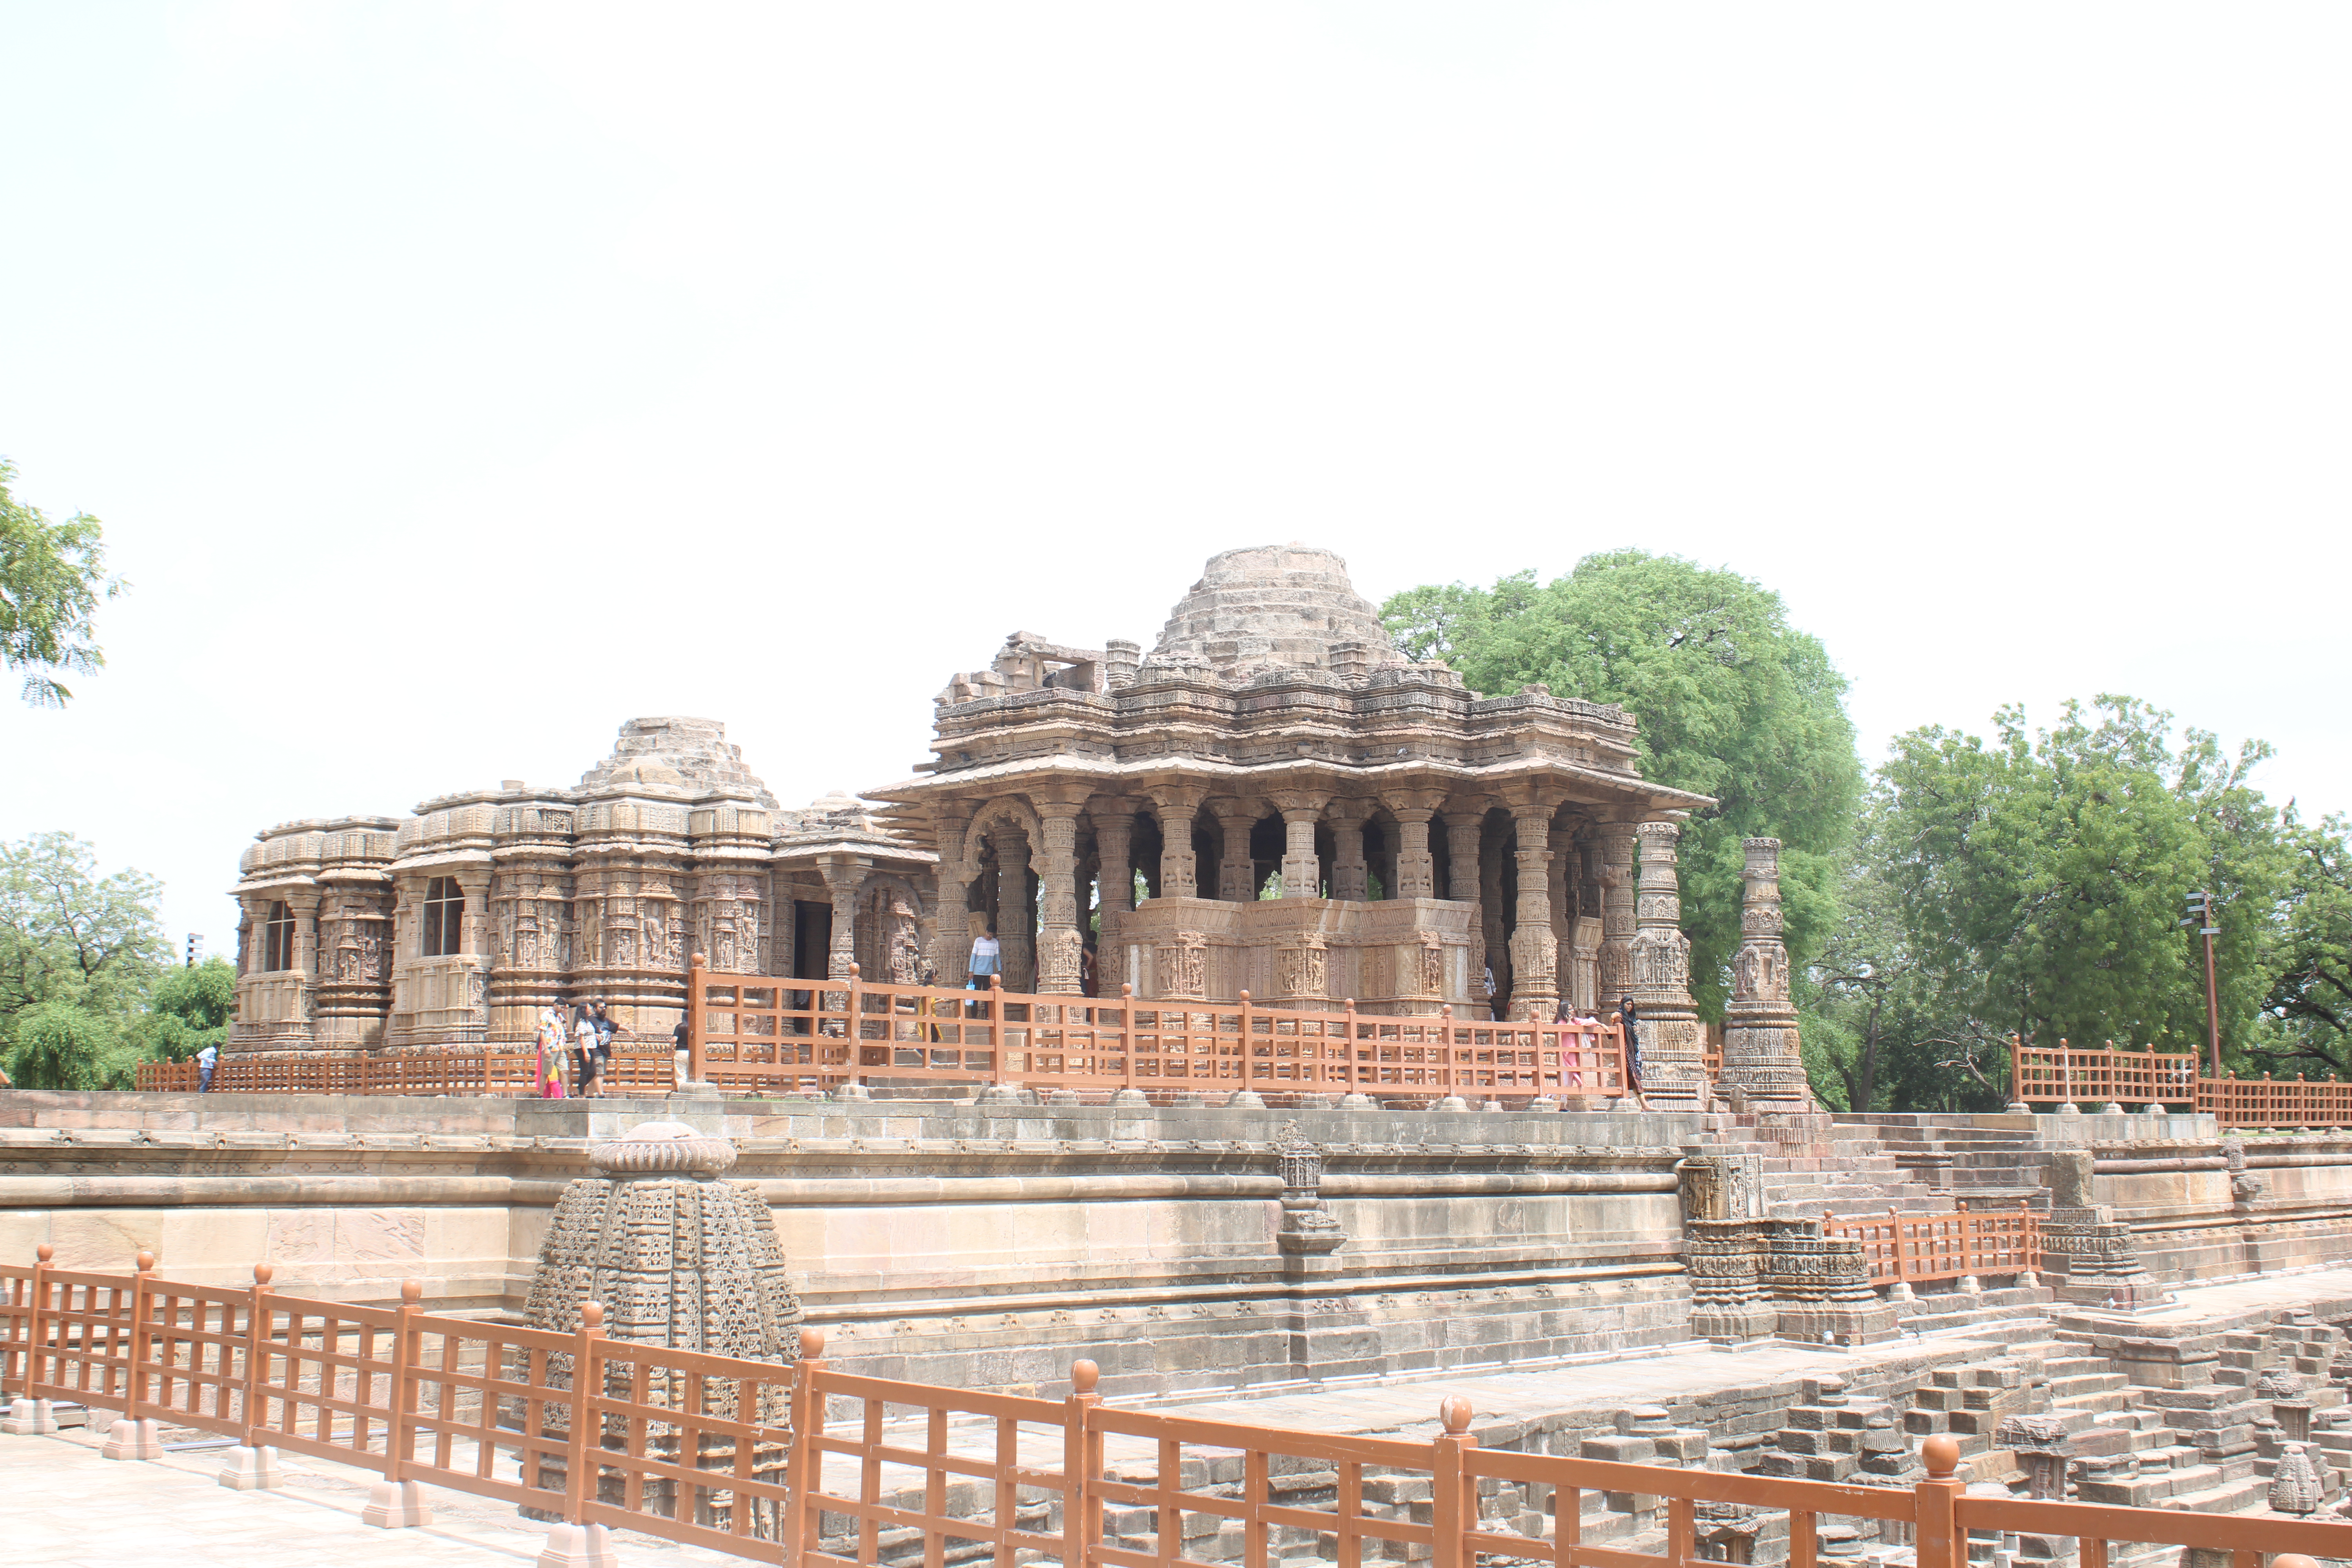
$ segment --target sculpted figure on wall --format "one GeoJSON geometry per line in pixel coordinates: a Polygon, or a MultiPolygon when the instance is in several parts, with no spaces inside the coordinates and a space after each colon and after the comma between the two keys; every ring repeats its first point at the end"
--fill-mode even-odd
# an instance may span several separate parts
{"type": "Polygon", "coordinates": [[[1199,997],[1205,995],[1206,972],[1206,934],[1196,931],[1181,931],[1174,943],[1157,947],[1157,964],[1162,994],[1178,998],[1199,997]]]}

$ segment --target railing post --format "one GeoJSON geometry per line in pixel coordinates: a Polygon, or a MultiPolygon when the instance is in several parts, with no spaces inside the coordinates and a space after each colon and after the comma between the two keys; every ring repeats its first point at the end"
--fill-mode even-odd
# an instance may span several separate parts
{"type": "Polygon", "coordinates": [[[1965,1568],[1966,1552],[1956,1527],[1955,1504],[1965,1487],[1956,1473],[1960,1453],[1956,1440],[1946,1433],[1929,1436],[1922,1446],[1921,1456],[1927,1468],[1927,1478],[1915,1485],[1916,1568],[1965,1568]]]}
{"type": "Polygon", "coordinates": [[[1073,1391],[1066,1405],[1064,1472],[1066,1490],[1063,1522],[1064,1550],[1061,1560],[1066,1564],[1090,1562],[1101,1536],[1102,1499],[1097,1489],[1101,1469],[1101,1435],[1092,1426],[1091,1413],[1103,1402],[1097,1390],[1099,1371],[1094,1361],[1079,1360],[1071,1368],[1073,1391]]]}
{"type": "Polygon", "coordinates": [[[1346,1037],[1344,1057],[1343,1095],[1350,1096],[1360,1093],[1357,1074],[1357,1039],[1358,1021],[1356,998],[1350,997],[1345,1000],[1345,1024],[1346,1037]]]}
{"type": "Polygon", "coordinates": [[[1441,1043],[1441,1068],[1438,1087],[1443,1090],[1443,1096],[1449,1097],[1455,1095],[1454,1072],[1454,1037],[1451,1003],[1441,1005],[1439,1029],[1441,1043]]]}
{"type": "Polygon", "coordinates": [[[594,1301],[583,1301],[572,1352],[563,1519],[550,1527],[547,1542],[538,1561],[549,1568],[586,1568],[614,1562],[608,1531],[604,1525],[589,1523],[583,1516],[596,1491],[591,1456],[601,1452],[601,1371],[599,1356],[604,1338],[602,1305],[594,1301]]]}
{"type": "Polygon", "coordinates": [[[1134,987],[1132,983],[1123,983],[1121,986],[1121,1017],[1118,1038],[1123,1066],[1122,1092],[1137,1092],[1134,1037],[1134,987]]]}
{"type": "Polygon", "coordinates": [[[1887,1210],[1891,1247],[1895,1260],[1894,1280],[1895,1288],[1889,1295],[1900,1300],[1907,1294],[1906,1248],[1902,1218],[1895,1206],[1890,1203],[1887,1210]]]}
{"type": "Polygon", "coordinates": [[[1433,1481],[1433,1568],[1473,1568],[1477,1555],[1467,1548],[1463,1538],[1478,1519],[1472,1479],[1464,1473],[1463,1455],[1476,1440],[1468,1431],[1475,1409],[1467,1398],[1457,1394],[1445,1397],[1439,1406],[1444,1433],[1433,1438],[1431,1466],[1433,1481]]]}
{"type": "MultiPolygon", "coordinates": [[[[394,1315],[384,1479],[372,1487],[370,1500],[362,1515],[363,1522],[383,1528],[430,1526],[433,1520],[418,1482],[406,1477],[409,1447],[413,1440],[416,1385],[414,1375],[415,1328],[414,1321],[420,1311],[422,1281],[412,1278],[401,1282],[401,1303],[394,1315]]],[[[365,1401],[364,1382],[359,1394],[365,1401]]]]}
{"type": "MultiPolygon", "coordinates": [[[[847,1072],[844,1088],[852,1089],[862,1089],[860,1069],[862,1066],[862,971],[859,963],[853,960],[848,965],[845,1003],[846,1013],[845,1030],[847,1072]]],[[[860,1098],[854,1093],[846,1098],[860,1098]]]]}
{"type": "Polygon", "coordinates": [[[688,1012],[688,1045],[687,1082],[698,1084],[703,1080],[706,973],[706,957],[701,952],[694,952],[689,958],[688,1012]]]}
{"type": "MultiPolygon", "coordinates": [[[[1238,994],[1241,1044],[1239,1054],[1240,1065],[1240,1081],[1235,1087],[1237,1090],[1250,1090],[1252,1087],[1250,1066],[1254,1052],[1253,1011],[1251,994],[1247,989],[1241,989],[1238,994]]],[[[1214,1014],[1212,1010],[1211,1020],[1213,1028],[1214,1014]]]]}
{"type": "Polygon", "coordinates": [[[50,1400],[37,1396],[37,1386],[44,1382],[41,1373],[47,1330],[47,1276],[54,1253],[53,1244],[42,1243],[37,1247],[37,1257],[28,1285],[26,1335],[21,1356],[22,1383],[4,1421],[0,1421],[0,1433],[13,1436],[54,1435],[58,1430],[50,1400]]]}
{"type": "Polygon", "coordinates": [[[786,1465],[787,1492],[782,1544],[784,1568],[797,1568],[818,1545],[821,1510],[809,1501],[822,1483],[823,1455],[817,1440],[824,1426],[824,1400],[815,1382],[824,1369],[825,1333],[815,1328],[803,1328],[799,1337],[799,1356],[794,1366],[791,1402],[792,1446],[786,1465]]]}
{"type": "Polygon", "coordinates": [[[147,1328],[149,1289],[157,1258],[152,1252],[142,1250],[136,1255],[131,1298],[131,1334],[125,1359],[122,1413],[112,1425],[101,1450],[101,1458],[122,1460],[159,1460],[162,1453],[158,1423],[142,1416],[145,1352],[149,1337],[147,1328]]]}
{"type": "Polygon", "coordinates": [[[260,1390],[267,1381],[268,1328],[272,1312],[268,1301],[272,1267],[267,1263],[255,1265],[245,1324],[243,1376],[240,1395],[240,1430],[238,1445],[228,1451],[216,1479],[220,1485],[241,1490],[276,1488],[282,1484],[277,1448],[255,1442],[262,1428],[260,1390]]]}

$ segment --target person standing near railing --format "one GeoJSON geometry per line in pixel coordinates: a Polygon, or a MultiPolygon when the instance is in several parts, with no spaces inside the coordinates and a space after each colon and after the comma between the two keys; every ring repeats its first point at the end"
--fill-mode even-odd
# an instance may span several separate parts
{"type": "MultiPolygon", "coordinates": [[[[992,921],[986,926],[983,933],[972,942],[968,970],[967,989],[984,991],[990,990],[990,977],[1001,973],[1001,945],[994,924],[992,921]]],[[[976,1013],[968,1004],[968,1010],[976,1013]]]]}
{"type": "Polygon", "coordinates": [[[215,1045],[209,1042],[196,1054],[195,1059],[199,1074],[199,1092],[208,1092],[217,1061],[217,1050],[215,1045]]]}
{"type": "Polygon", "coordinates": [[[586,1097],[600,1098],[604,1096],[604,1079],[608,1077],[614,1040],[621,1027],[609,1014],[605,1001],[600,998],[593,1002],[589,1016],[594,1033],[588,1042],[590,1049],[587,1064],[586,1097]]]}
{"type": "Polygon", "coordinates": [[[1638,1016],[1635,1005],[1629,995],[1621,997],[1620,1018],[1624,1051],[1624,1070],[1628,1089],[1639,1103],[1642,1094],[1642,1068],[1637,1027],[1638,1016]]]}
{"type": "Polygon", "coordinates": [[[563,1069],[568,1042],[562,1014],[557,1007],[543,1008],[535,1049],[535,1089],[539,1099],[564,1099],[563,1069]]]}

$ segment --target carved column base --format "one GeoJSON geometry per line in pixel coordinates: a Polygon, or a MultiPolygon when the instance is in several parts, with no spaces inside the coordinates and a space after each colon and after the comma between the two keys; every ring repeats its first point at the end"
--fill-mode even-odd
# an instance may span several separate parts
{"type": "Polygon", "coordinates": [[[2143,1268],[2128,1227],[2114,1220],[2112,1208],[2099,1205],[2089,1207],[2054,1207],[2042,1226],[2042,1272],[2049,1277],[2057,1301],[2129,1311],[2164,1304],[2171,1299],[2143,1268]]]}
{"type": "Polygon", "coordinates": [[[1791,1222],[1770,1237],[1761,1281],[1778,1304],[1778,1332],[1781,1338],[1801,1342],[1864,1344],[1892,1339],[1898,1329],[1894,1309],[1878,1300],[1869,1283],[1867,1267],[1858,1240],[1825,1237],[1814,1232],[1811,1222],[1791,1222]]]}
{"type": "Polygon", "coordinates": [[[1810,1100],[1810,1087],[1799,1051],[1797,1016],[1785,1003],[1733,1001],[1727,1005],[1720,1085],[1725,1092],[1742,1091],[1750,1101],[1802,1102],[1810,1100]]]}
{"type": "Polygon", "coordinates": [[[1720,1344],[1735,1344],[1771,1337],[1778,1330],[1780,1306],[1765,1297],[1760,1282],[1767,1226],[1746,1218],[1710,1219],[1696,1217],[1685,1220],[1689,1239],[1687,1265],[1694,1305],[1690,1316],[1690,1334],[1720,1344]]]}

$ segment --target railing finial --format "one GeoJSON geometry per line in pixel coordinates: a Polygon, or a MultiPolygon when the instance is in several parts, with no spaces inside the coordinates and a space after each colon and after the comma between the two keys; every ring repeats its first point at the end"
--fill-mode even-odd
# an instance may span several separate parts
{"type": "Polygon", "coordinates": [[[1458,1394],[1453,1394],[1442,1399],[1439,1413],[1446,1436],[1459,1437],[1467,1432],[1475,1414],[1474,1406],[1467,1397],[1458,1394]]]}
{"type": "Polygon", "coordinates": [[[581,1317],[583,1328],[593,1331],[601,1328],[604,1310],[601,1303],[592,1300],[585,1300],[581,1305],[581,1317]]]}
{"type": "Polygon", "coordinates": [[[1928,1470],[1928,1479],[1932,1480],[1948,1480],[1955,1478],[1960,1456],[1958,1442],[1948,1434],[1937,1434],[1927,1438],[1922,1446],[1921,1456],[1928,1470]]]}
{"type": "Polygon", "coordinates": [[[403,1279],[400,1289],[401,1297],[404,1304],[414,1306],[421,1300],[423,1287],[422,1279],[411,1277],[403,1279]]]}
{"type": "Polygon", "coordinates": [[[37,1260],[43,1265],[50,1263],[54,1257],[55,1248],[53,1244],[43,1242],[37,1247],[37,1260]]]}
{"type": "Polygon", "coordinates": [[[1072,1363],[1071,1374],[1074,1392],[1082,1395],[1095,1393],[1099,1381],[1099,1371],[1097,1363],[1090,1360],[1077,1360],[1072,1363]]]}
{"type": "Polygon", "coordinates": [[[257,1286],[268,1286],[273,1278],[274,1268],[272,1265],[265,1262],[255,1264],[253,1270],[254,1280],[257,1286]]]}
{"type": "Polygon", "coordinates": [[[152,1272],[156,1266],[156,1255],[151,1250],[142,1249],[135,1257],[135,1270],[142,1274],[152,1272]]]}
{"type": "Polygon", "coordinates": [[[814,1360],[822,1359],[826,1342],[826,1335],[822,1329],[805,1325],[800,1332],[799,1341],[800,1356],[803,1359],[814,1360]]]}

